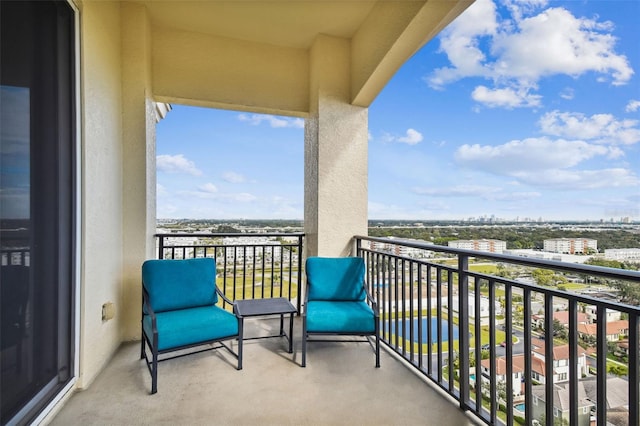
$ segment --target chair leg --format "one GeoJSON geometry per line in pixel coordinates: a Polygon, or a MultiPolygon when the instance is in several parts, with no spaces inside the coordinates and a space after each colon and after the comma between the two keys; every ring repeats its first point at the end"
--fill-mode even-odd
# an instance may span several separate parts
{"type": "Polygon", "coordinates": [[[306,358],[307,336],[306,316],[303,316],[302,337],[302,360],[301,365],[302,367],[306,367],[306,358]]]}
{"type": "Polygon", "coordinates": [[[238,323],[239,328],[238,345],[238,363],[237,370],[241,370],[243,367],[242,362],[243,364],[243,322],[244,324],[243,318],[239,318],[238,323]]]}
{"type": "Polygon", "coordinates": [[[157,384],[158,362],[158,358],[157,349],[153,347],[152,352],[152,367],[151,371],[152,381],[152,385],[151,394],[153,394],[157,393],[157,384]]]}
{"type": "Polygon", "coordinates": [[[375,322],[375,342],[376,358],[376,362],[375,367],[378,368],[380,367],[380,329],[379,320],[377,316],[376,315],[375,322]]]}

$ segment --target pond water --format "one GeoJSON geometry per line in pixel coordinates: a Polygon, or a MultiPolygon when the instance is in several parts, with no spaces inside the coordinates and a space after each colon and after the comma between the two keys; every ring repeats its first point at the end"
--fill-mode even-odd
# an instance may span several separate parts
{"type": "MultiPolygon", "coordinates": [[[[431,335],[431,343],[437,343],[438,339],[438,318],[427,319],[429,318],[416,319],[398,320],[400,331],[398,336],[410,338],[410,328],[413,324],[413,342],[419,342],[428,343],[427,338],[427,326],[428,324],[431,335]],[[421,320],[421,329],[422,339],[419,341],[418,330],[418,325],[421,320]]],[[[445,342],[449,340],[448,331],[448,326],[446,321],[442,321],[439,328],[442,336],[442,341],[445,342]]],[[[458,328],[455,324],[453,327],[453,340],[458,340],[458,328]]],[[[391,333],[395,335],[396,326],[396,322],[391,320],[391,333]]]]}

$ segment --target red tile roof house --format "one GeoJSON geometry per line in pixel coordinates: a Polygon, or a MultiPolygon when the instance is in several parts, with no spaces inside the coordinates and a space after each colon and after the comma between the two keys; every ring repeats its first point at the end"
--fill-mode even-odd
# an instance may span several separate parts
{"type": "MultiPolygon", "coordinates": [[[[614,342],[620,340],[621,336],[627,336],[629,332],[629,325],[627,320],[620,320],[616,321],[608,322],[606,326],[606,337],[607,341],[614,342]]],[[[597,333],[597,324],[579,324],[577,329],[580,337],[584,337],[588,336],[592,337],[596,337],[597,333]]]]}
{"type": "MultiPolygon", "coordinates": [[[[553,383],[559,383],[568,381],[570,368],[569,363],[569,345],[560,345],[553,348],[553,358],[554,370],[553,383]]],[[[545,346],[544,341],[537,339],[532,339],[533,350],[532,351],[532,379],[541,384],[546,383],[545,372],[545,346]]],[[[514,384],[519,383],[524,383],[524,367],[525,359],[524,354],[513,356],[513,360],[512,379],[514,384]]],[[[504,357],[496,358],[496,377],[498,382],[506,382],[507,376],[507,363],[504,357]]],[[[586,360],[586,352],[582,348],[578,348],[578,360],[577,371],[580,377],[582,377],[588,374],[588,366],[586,360]]],[[[489,378],[491,367],[491,361],[487,359],[481,362],[482,373],[485,378],[489,378]]],[[[524,391],[523,386],[514,386],[513,394],[516,398],[523,395],[524,391]]]]}
{"type": "MultiPolygon", "coordinates": [[[[553,313],[553,319],[558,320],[560,324],[567,328],[569,324],[569,311],[557,311],[553,313]]],[[[545,318],[544,314],[536,314],[532,316],[532,324],[540,328],[544,328],[545,318]]],[[[589,316],[585,313],[579,312],[577,315],[577,320],[578,324],[587,324],[591,322],[589,316]]]]}

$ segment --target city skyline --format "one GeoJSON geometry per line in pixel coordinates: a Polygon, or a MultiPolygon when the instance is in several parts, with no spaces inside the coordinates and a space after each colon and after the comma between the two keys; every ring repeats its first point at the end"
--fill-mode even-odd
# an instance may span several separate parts
{"type": "MultiPolygon", "coordinates": [[[[369,108],[369,219],[461,220],[473,217],[525,218],[552,220],[640,220],[640,81],[636,71],[640,68],[640,53],[636,46],[640,35],[634,17],[640,15],[640,1],[593,2],[502,1],[479,0],[402,67],[369,108]]],[[[173,105],[173,109],[157,127],[158,218],[275,219],[303,219],[304,119],[296,117],[285,117],[173,105]]]]}

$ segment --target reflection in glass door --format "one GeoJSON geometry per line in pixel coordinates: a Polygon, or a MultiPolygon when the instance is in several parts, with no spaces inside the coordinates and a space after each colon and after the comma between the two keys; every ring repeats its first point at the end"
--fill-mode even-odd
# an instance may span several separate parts
{"type": "Polygon", "coordinates": [[[52,1],[2,2],[0,6],[1,27],[0,114],[0,238],[1,244],[0,273],[1,376],[0,387],[1,423],[29,423],[72,378],[73,354],[73,283],[75,118],[74,99],[74,12],[66,2],[52,1]]]}

